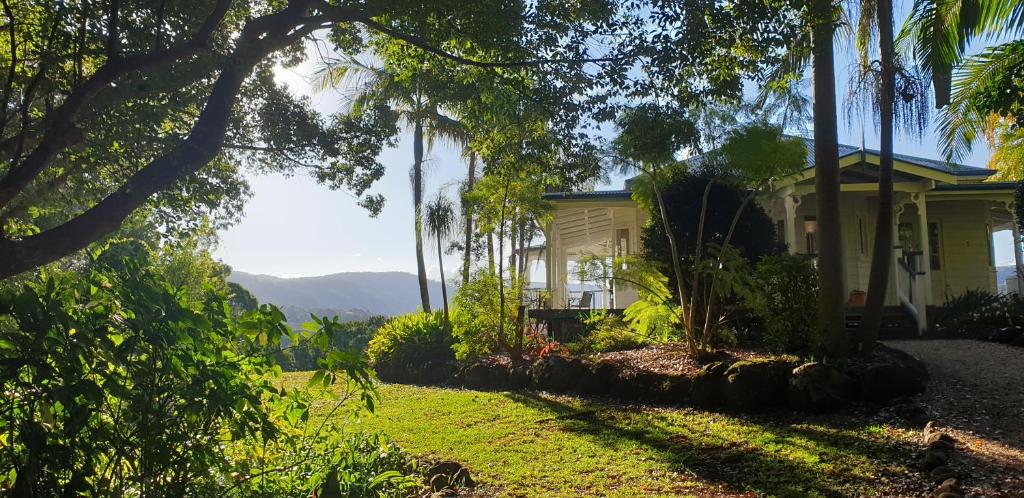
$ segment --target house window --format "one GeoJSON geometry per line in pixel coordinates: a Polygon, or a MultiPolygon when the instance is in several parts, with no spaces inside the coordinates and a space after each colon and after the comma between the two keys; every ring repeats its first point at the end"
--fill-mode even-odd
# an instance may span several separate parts
{"type": "Polygon", "coordinates": [[[928,242],[930,265],[930,270],[935,271],[941,270],[941,259],[940,228],[938,223],[934,222],[928,222],[928,242]]]}
{"type": "Polygon", "coordinates": [[[804,222],[806,249],[806,254],[813,255],[817,254],[817,250],[816,239],[818,228],[817,222],[815,216],[806,216],[804,222]]]}
{"type": "Polygon", "coordinates": [[[865,227],[863,218],[858,218],[858,226],[859,244],[860,254],[865,255],[867,254],[867,247],[865,227]]]}

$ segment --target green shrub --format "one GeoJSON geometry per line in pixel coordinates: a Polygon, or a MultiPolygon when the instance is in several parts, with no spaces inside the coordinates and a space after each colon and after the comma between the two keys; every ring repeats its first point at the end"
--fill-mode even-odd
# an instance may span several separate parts
{"type": "Polygon", "coordinates": [[[474,274],[469,282],[460,287],[453,300],[452,321],[453,348],[458,359],[475,358],[503,351],[503,345],[511,344],[514,340],[515,320],[517,312],[518,289],[512,287],[506,288],[506,298],[504,318],[504,337],[502,337],[499,286],[498,277],[485,271],[481,271],[474,274]]]}
{"type": "Polygon", "coordinates": [[[944,337],[967,338],[983,338],[1003,327],[1024,325],[1024,299],[1015,294],[996,294],[983,290],[969,290],[960,295],[950,298],[931,318],[934,333],[944,337]]]}
{"type": "Polygon", "coordinates": [[[391,318],[379,328],[368,344],[367,355],[371,364],[418,365],[429,361],[451,359],[453,355],[450,335],[446,329],[443,312],[439,311],[429,312],[421,311],[391,318]]]}
{"type": "Polygon", "coordinates": [[[596,311],[584,319],[584,323],[590,330],[578,341],[568,345],[571,352],[578,353],[597,353],[629,350],[643,347],[653,342],[649,337],[629,327],[620,316],[609,314],[603,311],[596,311]]]}
{"type": "Polygon", "coordinates": [[[813,352],[819,347],[821,339],[816,328],[819,290],[817,270],[809,260],[796,255],[773,255],[762,258],[755,267],[753,290],[746,301],[753,314],[761,320],[764,345],[771,349],[786,352],[813,352]]]}
{"type": "Polygon", "coordinates": [[[159,263],[138,252],[129,259],[95,259],[79,272],[46,273],[0,290],[0,389],[5,393],[0,428],[0,488],[20,496],[146,496],[155,498],[189,496],[311,496],[331,481],[349,482],[350,496],[378,496],[376,492],[361,493],[357,490],[400,485],[403,467],[383,470],[392,460],[373,466],[351,463],[378,459],[366,445],[350,439],[344,425],[375,400],[367,363],[355,352],[335,350],[321,358],[308,386],[281,387],[280,370],[267,350],[280,347],[285,336],[294,344],[327,345],[333,333],[334,322],[324,321],[301,337],[284,326],[282,312],[266,304],[249,313],[233,314],[222,281],[193,282],[184,290],[167,280],[159,263]],[[330,421],[311,421],[309,406],[325,402],[335,404],[330,421]]]}

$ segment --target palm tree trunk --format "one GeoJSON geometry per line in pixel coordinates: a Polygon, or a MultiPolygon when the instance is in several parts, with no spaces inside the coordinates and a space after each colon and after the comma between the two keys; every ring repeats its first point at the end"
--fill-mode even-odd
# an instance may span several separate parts
{"type": "MultiPolygon", "coordinates": [[[[462,284],[465,285],[469,282],[472,257],[473,229],[473,213],[472,206],[463,201],[464,223],[464,249],[462,275],[462,284]]],[[[476,165],[476,156],[475,152],[470,152],[468,173],[465,190],[467,193],[472,191],[475,183],[476,165]]]]}
{"type": "Polygon", "coordinates": [[[446,327],[450,330],[451,324],[450,319],[448,298],[447,287],[444,273],[443,262],[443,258],[442,239],[439,234],[437,238],[438,254],[439,271],[441,282],[444,315],[446,327]]]}
{"type": "Polygon", "coordinates": [[[431,312],[428,284],[424,256],[422,232],[423,222],[423,125],[418,118],[414,125],[414,160],[412,176],[414,208],[415,244],[418,277],[423,311],[431,312]]]}
{"type": "Polygon", "coordinates": [[[814,0],[812,5],[813,27],[812,35],[813,53],[813,97],[815,176],[815,189],[817,200],[817,219],[821,242],[818,257],[820,280],[820,297],[818,327],[826,341],[826,347],[829,354],[841,356],[847,354],[848,344],[844,315],[845,308],[839,197],[840,192],[834,55],[835,15],[832,0],[814,0]]]}
{"type": "Polygon", "coordinates": [[[893,256],[893,158],[894,111],[895,95],[894,50],[892,8],[892,0],[877,0],[877,14],[881,63],[881,87],[879,107],[880,117],[880,156],[878,190],[878,209],[866,304],[860,328],[861,352],[870,354],[878,337],[882,314],[893,256]]]}

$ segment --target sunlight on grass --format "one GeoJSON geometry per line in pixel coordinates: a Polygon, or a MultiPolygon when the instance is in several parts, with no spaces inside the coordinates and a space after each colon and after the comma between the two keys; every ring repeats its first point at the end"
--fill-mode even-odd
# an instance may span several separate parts
{"type": "MultiPolygon", "coordinates": [[[[503,496],[694,496],[752,494],[758,496],[842,496],[887,494],[887,477],[905,474],[910,449],[902,443],[908,433],[883,426],[858,424],[843,427],[835,423],[783,423],[761,418],[744,418],[690,409],[646,408],[611,405],[568,397],[550,397],[529,393],[496,393],[382,384],[382,398],[376,413],[365,417],[360,424],[366,431],[383,432],[412,454],[428,459],[452,459],[467,465],[481,481],[503,496]]],[[[286,382],[304,382],[308,374],[286,374],[286,382]]]]}

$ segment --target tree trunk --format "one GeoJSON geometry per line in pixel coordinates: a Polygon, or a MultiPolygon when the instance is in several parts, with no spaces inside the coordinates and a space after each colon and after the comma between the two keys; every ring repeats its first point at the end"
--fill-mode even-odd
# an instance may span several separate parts
{"type": "MultiPolygon", "coordinates": [[[[463,202],[464,222],[464,252],[462,274],[462,284],[465,285],[469,282],[472,257],[473,231],[473,211],[472,206],[466,203],[464,198],[463,202]]],[[[466,193],[471,192],[475,184],[476,164],[476,152],[470,152],[468,173],[465,190],[466,193]]]]}
{"type": "Polygon", "coordinates": [[[424,258],[422,230],[423,220],[422,206],[423,200],[423,128],[421,120],[417,119],[414,124],[414,160],[412,178],[414,213],[415,246],[418,282],[420,289],[422,311],[431,312],[428,284],[424,258]]]}
{"type": "Polygon", "coordinates": [[[826,349],[829,354],[840,356],[848,353],[848,338],[845,329],[845,306],[839,197],[840,193],[834,55],[835,15],[832,0],[814,0],[812,5],[813,25],[812,37],[813,51],[813,105],[814,127],[815,189],[817,200],[817,219],[820,242],[818,261],[820,277],[819,330],[826,339],[826,349]]]}
{"type": "Polygon", "coordinates": [[[447,289],[443,266],[443,257],[442,240],[440,236],[437,237],[438,253],[439,271],[441,283],[445,325],[450,331],[451,327],[447,289]]]}
{"type": "Polygon", "coordinates": [[[487,246],[488,270],[491,275],[495,274],[494,247],[494,236],[493,231],[487,233],[487,246]]]}
{"type": "Polygon", "coordinates": [[[893,218],[894,214],[893,197],[893,146],[895,87],[892,0],[877,0],[877,14],[881,63],[881,85],[879,98],[880,126],[880,155],[878,193],[878,208],[866,304],[860,328],[861,351],[866,354],[871,352],[878,337],[883,306],[885,301],[893,255],[893,218]]]}
{"type": "Polygon", "coordinates": [[[669,242],[674,274],[676,279],[677,292],[680,305],[680,312],[685,330],[687,346],[687,350],[691,356],[697,356],[699,352],[695,341],[692,318],[692,314],[688,312],[687,299],[687,294],[685,290],[684,275],[680,259],[676,238],[671,228],[667,211],[657,180],[657,167],[650,174],[652,186],[658,205],[661,221],[669,242]]]}

